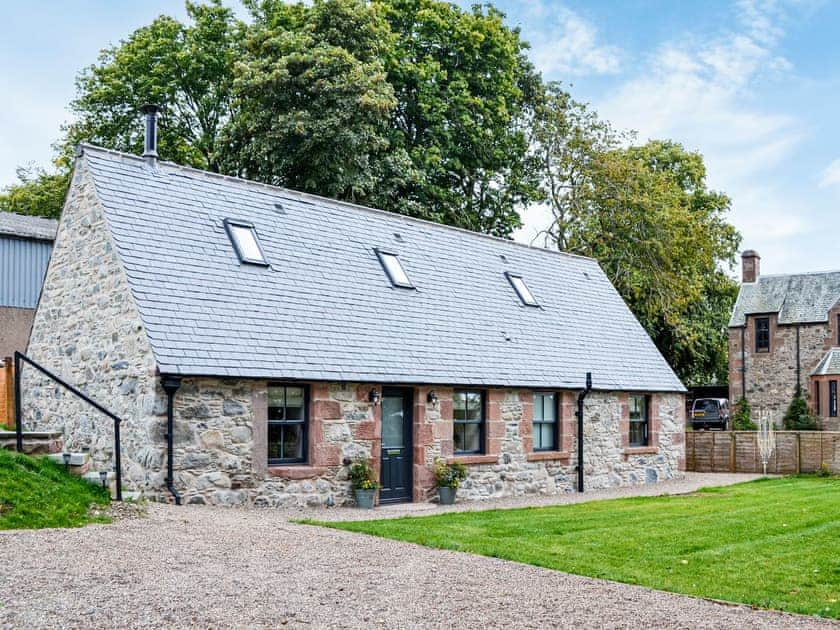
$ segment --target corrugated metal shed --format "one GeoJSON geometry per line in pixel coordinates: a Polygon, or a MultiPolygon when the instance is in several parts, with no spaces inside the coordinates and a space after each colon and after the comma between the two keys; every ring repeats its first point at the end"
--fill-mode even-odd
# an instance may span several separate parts
{"type": "Polygon", "coordinates": [[[37,303],[52,249],[52,242],[45,240],[35,240],[0,236],[0,307],[35,308],[37,303]]]}

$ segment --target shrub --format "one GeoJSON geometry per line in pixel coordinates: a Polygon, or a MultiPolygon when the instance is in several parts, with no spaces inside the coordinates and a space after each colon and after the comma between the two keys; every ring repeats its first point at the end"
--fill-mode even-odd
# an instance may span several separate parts
{"type": "Polygon", "coordinates": [[[820,467],[816,473],[817,477],[828,477],[833,476],[827,462],[823,461],[820,466],[820,467]]]}
{"type": "Polygon", "coordinates": [[[801,395],[797,395],[792,400],[783,418],[783,422],[785,429],[792,430],[818,430],[818,422],[816,418],[810,414],[806,401],[801,395]]]}
{"type": "Polygon", "coordinates": [[[442,459],[438,458],[435,462],[435,476],[437,487],[448,487],[457,488],[460,484],[467,476],[467,470],[465,466],[459,462],[455,462],[448,464],[442,459]]]}
{"type": "Polygon", "coordinates": [[[376,472],[371,465],[367,458],[362,458],[352,464],[349,474],[351,482],[353,488],[359,490],[377,490],[380,486],[376,477],[376,472]]]}
{"type": "Polygon", "coordinates": [[[732,426],[734,430],[749,431],[754,431],[758,429],[757,424],[751,420],[751,410],[750,405],[746,398],[741,397],[737,402],[734,409],[734,414],[732,418],[732,426]]]}

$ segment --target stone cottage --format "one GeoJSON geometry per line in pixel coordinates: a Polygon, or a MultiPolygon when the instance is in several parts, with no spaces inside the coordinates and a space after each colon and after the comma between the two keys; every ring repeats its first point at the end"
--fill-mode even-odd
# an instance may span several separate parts
{"type": "MultiPolygon", "coordinates": [[[[593,387],[584,404],[584,469],[587,488],[648,483],[678,475],[684,458],[684,388],[595,261],[381,211],[161,162],[151,152],[144,158],[83,145],[79,153],[27,353],[123,418],[121,442],[125,486],[154,499],[230,505],[338,505],[348,501],[347,463],[367,455],[381,475],[380,502],[423,501],[433,496],[435,458],[462,461],[470,470],[459,496],[469,499],[572,491],[575,487],[576,399],[590,371],[593,387]]],[[[95,467],[113,467],[112,423],[57,392],[33,371],[24,373],[25,428],[62,430],[69,450],[89,447],[95,467]]]]}
{"type": "Polygon", "coordinates": [[[730,398],[733,405],[742,397],[746,398],[754,409],[765,409],[778,424],[793,398],[798,391],[808,399],[812,411],[820,420],[823,430],[840,430],[838,415],[837,389],[840,378],[840,271],[761,276],[760,271],[760,257],[753,249],[742,253],[742,283],[729,325],[729,370],[730,398]]]}

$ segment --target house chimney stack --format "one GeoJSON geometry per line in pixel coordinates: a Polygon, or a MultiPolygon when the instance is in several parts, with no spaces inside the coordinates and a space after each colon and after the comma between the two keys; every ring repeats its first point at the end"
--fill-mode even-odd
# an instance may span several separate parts
{"type": "Polygon", "coordinates": [[[157,116],[160,110],[157,105],[150,104],[142,106],[141,110],[145,116],[145,143],[143,157],[150,166],[155,166],[158,158],[157,147],[157,116]]]}
{"type": "Polygon", "coordinates": [[[760,273],[760,255],[754,250],[745,250],[742,254],[742,283],[753,283],[758,280],[760,273]]]}

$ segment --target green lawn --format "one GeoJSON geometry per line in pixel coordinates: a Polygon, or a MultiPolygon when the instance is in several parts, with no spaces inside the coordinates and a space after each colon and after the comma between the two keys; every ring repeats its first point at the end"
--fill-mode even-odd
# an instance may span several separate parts
{"type": "Polygon", "coordinates": [[[763,480],[734,486],[704,489],[691,495],[601,501],[564,506],[479,512],[384,520],[316,524],[436,547],[507,559],[578,574],[641,585],[664,590],[801,613],[840,618],[840,478],[797,477],[763,480]]]}
{"type": "Polygon", "coordinates": [[[109,519],[88,517],[88,509],[92,503],[107,505],[110,497],[106,491],[64,471],[63,467],[45,458],[27,456],[0,449],[0,530],[5,529],[61,527],[76,527],[92,522],[108,522],[109,519]]]}

